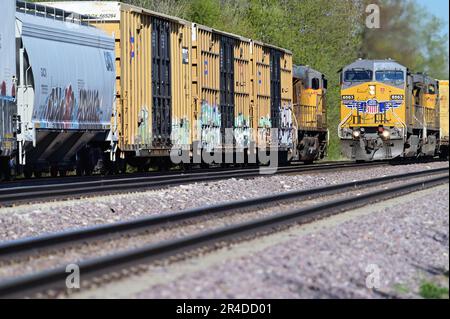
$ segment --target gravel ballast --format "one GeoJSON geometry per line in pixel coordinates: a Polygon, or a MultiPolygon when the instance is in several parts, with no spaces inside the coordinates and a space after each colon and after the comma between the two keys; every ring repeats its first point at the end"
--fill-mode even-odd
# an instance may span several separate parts
{"type": "MultiPolygon", "coordinates": [[[[344,197],[355,198],[364,193],[384,189],[386,184],[343,190],[338,193],[321,196],[278,202],[252,208],[235,210],[225,213],[213,214],[176,223],[166,223],[159,227],[137,232],[114,236],[107,236],[106,238],[79,242],[71,245],[66,245],[62,248],[55,247],[48,250],[37,250],[28,254],[21,255],[14,257],[0,258],[0,280],[23,275],[25,271],[29,273],[41,271],[82,261],[112,254],[125,250],[134,249],[150,244],[179,238],[226,226],[238,224],[282,213],[315,205],[325,201],[341,199],[344,197]]],[[[394,181],[387,186],[393,188],[402,185],[406,181],[394,181]]],[[[408,179],[408,183],[420,181],[434,177],[424,177],[408,179]]]]}
{"type": "Polygon", "coordinates": [[[34,204],[0,209],[0,241],[11,240],[31,236],[77,228],[126,220],[209,205],[217,203],[256,197],[288,191],[306,189],[357,180],[443,167],[448,167],[448,162],[437,162],[433,163],[393,166],[387,166],[319,173],[305,173],[298,175],[286,175],[264,176],[252,179],[231,179],[212,182],[191,184],[150,191],[72,200],[60,202],[34,204]]]}
{"type": "MultiPolygon", "coordinates": [[[[421,297],[419,293],[421,285],[430,281],[448,288],[449,250],[449,190],[447,185],[430,190],[407,195],[402,202],[382,208],[378,207],[369,214],[348,220],[337,226],[301,235],[291,235],[290,239],[280,244],[273,245],[261,251],[236,258],[217,262],[213,266],[178,277],[167,283],[154,285],[126,297],[139,298],[380,298],[393,297],[410,298],[421,297]],[[367,283],[376,285],[376,289],[368,289],[367,283]]],[[[159,273],[156,268],[152,274],[159,273]]],[[[162,274],[168,270],[159,270],[162,274]]]]}

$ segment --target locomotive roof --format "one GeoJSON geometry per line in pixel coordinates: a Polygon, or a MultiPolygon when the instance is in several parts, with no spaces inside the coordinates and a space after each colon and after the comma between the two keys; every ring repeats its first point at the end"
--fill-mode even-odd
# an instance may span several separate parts
{"type": "Polygon", "coordinates": [[[406,72],[407,68],[396,61],[394,60],[389,59],[383,60],[367,60],[361,59],[354,62],[347,66],[343,69],[344,71],[354,69],[383,70],[402,70],[406,72]]]}
{"type": "Polygon", "coordinates": [[[436,80],[424,73],[414,73],[413,75],[412,73],[413,82],[416,83],[423,83],[427,85],[430,84],[435,84],[435,86],[438,82],[438,80],[436,80]]]}
{"type": "Polygon", "coordinates": [[[293,68],[293,77],[299,79],[303,79],[309,77],[307,76],[311,76],[320,78],[325,75],[324,74],[308,66],[300,65],[294,65],[293,68]]]}

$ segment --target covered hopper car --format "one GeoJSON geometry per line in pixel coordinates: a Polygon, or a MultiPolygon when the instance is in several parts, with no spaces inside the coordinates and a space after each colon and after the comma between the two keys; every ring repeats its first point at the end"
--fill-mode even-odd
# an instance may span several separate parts
{"type": "Polygon", "coordinates": [[[0,151],[2,175],[7,177],[12,169],[23,171],[26,176],[39,176],[44,172],[64,175],[67,170],[91,171],[99,162],[106,161],[105,154],[114,144],[114,138],[111,132],[111,116],[114,104],[115,64],[114,39],[100,30],[86,24],[87,18],[81,15],[53,8],[21,1],[8,0],[2,2],[0,13],[0,79],[1,87],[0,151]]]}

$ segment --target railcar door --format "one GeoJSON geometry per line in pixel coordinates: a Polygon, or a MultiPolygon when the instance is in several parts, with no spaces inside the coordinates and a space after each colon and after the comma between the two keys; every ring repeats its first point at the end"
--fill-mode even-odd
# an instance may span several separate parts
{"type": "Polygon", "coordinates": [[[225,143],[225,130],[234,127],[234,115],[235,111],[234,92],[234,49],[235,43],[233,39],[228,37],[223,36],[221,39],[220,56],[220,102],[221,124],[221,129],[222,143],[225,143]]]}
{"type": "Polygon", "coordinates": [[[281,53],[273,48],[270,53],[270,60],[271,82],[271,114],[272,128],[281,128],[281,65],[280,67],[281,53]]]}
{"type": "Polygon", "coordinates": [[[152,124],[153,146],[160,147],[169,147],[171,144],[170,138],[172,125],[171,121],[172,113],[171,106],[172,102],[171,95],[171,75],[170,42],[170,34],[171,30],[169,22],[161,19],[154,18],[152,24],[152,93],[153,97],[152,116],[152,124]]]}

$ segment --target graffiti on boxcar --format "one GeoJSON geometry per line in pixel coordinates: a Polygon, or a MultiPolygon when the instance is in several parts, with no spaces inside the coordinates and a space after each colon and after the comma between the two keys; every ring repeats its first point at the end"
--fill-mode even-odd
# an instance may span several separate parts
{"type": "Polygon", "coordinates": [[[263,116],[259,117],[257,134],[258,144],[262,147],[268,146],[270,143],[270,130],[272,126],[271,121],[269,113],[267,116],[263,116]]]}
{"type": "Polygon", "coordinates": [[[293,123],[292,107],[288,104],[285,104],[281,107],[280,112],[281,122],[281,126],[279,129],[279,140],[281,144],[281,145],[290,146],[292,145],[293,123]]]}
{"type": "Polygon", "coordinates": [[[247,148],[249,145],[250,141],[251,133],[249,125],[250,121],[248,117],[246,117],[241,113],[239,113],[235,120],[234,136],[236,143],[236,147],[243,148],[247,148]]]}
{"type": "Polygon", "coordinates": [[[99,124],[103,117],[101,109],[101,100],[98,90],[93,90],[81,89],[78,93],[78,100],[71,84],[65,88],[57,87],[52,88],[46,97],[44,106],[35,109],[33,116],[36,121],[40,122],[41,126],[50,128],[56,125],[62,128],[78,128],[80,124],[99,124]]]}
{"type": "Polygon", "coordinates": [[[150,117],[149,109],[147,106],[143,106],[140,111],[138,119],[138,133],[135,137],[134,143],[144,145],[147,144],[151,144],[151,134],[152,134],[149,123],[150,117]]]}
{"type": "Polygon", "coordinates": [[[8,95],[8,91],[6,82],[4,81],[3,80],[0,86],[0,99],[3,100],[14,102],[15,101],[16,91],[14,83],[13,85],[12,83],[10,95],[8,95]]]}
{"type": "Polygon", "coordinates": [[[172,133],[171,138],[173,145],[181,147],[182,146],[189,146],[190,142],[189,136],[190,134],[190,123],[188,119],[186,118],[182,118],[180,119],[174,119],[172,123],[172,133]]]}
{"type": "Polygon", "coordinates": [[[210,151],[211,151],[216,147],[221,145],[221,114],[217,105],[211,105],[206,101],[202,102],[200,119],[198,122],[198,132],[200,132],[199,138],[201,142],[203,147],[210,151]]]}

